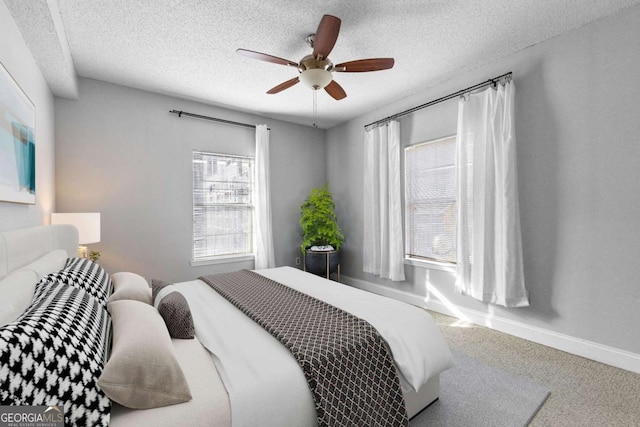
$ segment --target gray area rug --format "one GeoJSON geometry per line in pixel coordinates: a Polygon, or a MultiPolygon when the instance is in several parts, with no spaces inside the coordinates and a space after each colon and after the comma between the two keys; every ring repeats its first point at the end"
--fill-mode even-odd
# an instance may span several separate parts
{"type": "Polygon", "coordinates": [[[473,427],[514,427],[527,425],[550,394],[548,390],[525,379],[516,377],[502,370],[493,367],[459,352],[452,351],[455,366],[441,374],[440,398],[410,421],[410,427],[433,427],[437,426],[462,427],[466,426],[473,427]]]}

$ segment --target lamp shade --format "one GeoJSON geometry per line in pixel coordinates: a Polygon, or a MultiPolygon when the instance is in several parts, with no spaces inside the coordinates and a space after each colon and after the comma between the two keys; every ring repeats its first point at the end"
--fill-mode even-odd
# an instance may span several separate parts
{"type": "Polygon", "coordinates": [[[73,225],[78,229],[79,235],[79,244],[90,244],[100,242],[100,213],[51,213],[51,224],[69,224],[73,225]]]}

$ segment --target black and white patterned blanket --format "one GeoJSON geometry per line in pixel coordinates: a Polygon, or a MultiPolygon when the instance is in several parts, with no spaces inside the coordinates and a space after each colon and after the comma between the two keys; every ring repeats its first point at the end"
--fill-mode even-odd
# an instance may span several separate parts
{"type": "Polygon", "coordinates": [[[110,328],[110,318],[104,304],[111,286],[109,277],[100,266],[70,259],[65,268],[71,268],[44,277],[36,286],[32,303],[18,319],[0,328],[0,405],[56,405],[64,408],[65,426],[109,426],[111,402],[98,386],[97,381],[103,369],[110,328]]]}
{"type": "Polygon", "coordinates": [[[338,308],[250,271],[244,271],[208,276],[198,278],[206,283],[276,338],[290,350],[302,368],[314,398],[319,426],[408,426],[408,420],[398,376],[392,356],[387,343],[369,323],[338,308]]]}
{"type": "Polygon", "coordinates": [[[112,291],[112,285],[110,277],[104,268],[88,259],[84,258],[69,258],[62,270],[52,273],[47,276],[47,282],[61,283],[81,289],[87,292],[93,297],[102,305],[106,307],[106,302],[112,291]]]}

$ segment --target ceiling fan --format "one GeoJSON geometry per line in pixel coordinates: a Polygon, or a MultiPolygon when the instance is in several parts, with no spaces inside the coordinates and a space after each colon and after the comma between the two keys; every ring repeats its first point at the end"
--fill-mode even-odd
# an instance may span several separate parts
{"type": "Polygon", "coordinates": [[[278,93],[293,86],[301,81],[314,90],[324,88],[326,92],[336,100],[340,100],[346,97],[345,90],[333,79],[332,72],[365,72],[389,69],[394,66],[394,58],[375,58],[350,61],[334,65],[328,57],[336,42],[340,30],[341,20],[333,15],[324,15],[318,26],[316,33],[306,37],[306,41],[313,49],[313,53],[302,58],[299,63],[267,54],[244,49],[236,49],[238,54],[251,58],[272,63],[294,67],[298,69],[299,75],[272,88],[266,93],[271,94],[278,93]]]}

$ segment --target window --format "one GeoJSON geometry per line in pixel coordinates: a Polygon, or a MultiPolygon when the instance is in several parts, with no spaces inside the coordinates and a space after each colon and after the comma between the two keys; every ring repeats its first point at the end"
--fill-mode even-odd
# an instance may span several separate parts
{"type": "Polygon", "coordinates": [[[405,223],[406,241],[405,258],[412,259],[452,263],[456,263],[456,232],[457,220],[455,163],[456,135],[449,137],[413,145],[405,148],[405,223]]]}
{"type": "Polygon", "coordinates": [[[253,234],[253,208],[252,201],[254,160],[250,158],[194,151],[193,156],[193,261],[205,260],[217,257],[232,257],[252,254],[253,234]]]}

